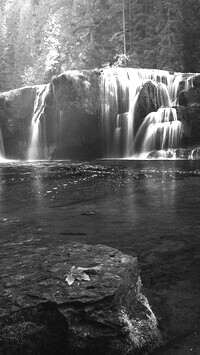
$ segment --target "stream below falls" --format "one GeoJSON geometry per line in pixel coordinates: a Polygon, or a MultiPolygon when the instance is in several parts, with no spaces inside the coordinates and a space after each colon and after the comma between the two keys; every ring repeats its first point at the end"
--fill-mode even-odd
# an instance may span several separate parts
{"type": "MultiPolygon", "coordinates": [[[[44,246],[72,241],[84,242],[93,244],[100,243],[116,248],[124,252],[138,257],[144,292],[147,296],[150,304],[160,323],[161,330],[167,339],[173,339],[173,344],[155,354],[179,354],[183,355],[191,353],[191,344],[186,342],[189,336],[195,336],[200,324],[200,209],[200,165],[199,160],[147,161],[105,160],[101,161],[76,163],[71,161],[42,161],[32,162],[10,161],[0,163],[0,241],[1,275],[12,268],[22,255],[28,257],[44,246]],[[179,351],[177,347],[173,353],[173,347],[180,343],[186,346],[179,351]]],[[[200,354],[200,349],[194,339],[192,354],[200,354]]]]}

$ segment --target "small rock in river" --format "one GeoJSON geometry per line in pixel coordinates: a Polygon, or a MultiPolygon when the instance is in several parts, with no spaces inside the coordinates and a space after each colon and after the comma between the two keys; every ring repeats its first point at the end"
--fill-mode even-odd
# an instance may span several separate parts
{"type": "Polygon", "coordinates": [[[80,215],[90,216],[93,216],[97,214],[97,211],[87,211],[89,212],[85,212],[80,215]]]}

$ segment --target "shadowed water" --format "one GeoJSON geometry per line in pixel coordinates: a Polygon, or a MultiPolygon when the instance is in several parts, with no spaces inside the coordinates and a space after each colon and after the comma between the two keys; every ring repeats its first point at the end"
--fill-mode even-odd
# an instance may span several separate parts
{"type": "MultiPolygon", "coordinates": [[[[73,241],[92,243],[102,243],[119,249],[127,253],[138,256],[142,279],[145,288],[164,298],[166,307],[176,308],[176,318],[169,321],[173,324],[173,332],[179,334],[193,330],[198,322],[200,311],[199,253],[200,241],[200,161],[111,161],[107,160],[90,163],[75,163],[67,161],[47,162],[10,162],[0,164],[0,240],[1,272],[6,273],[9,268],[13,269],[15,261],[33,254],[37,250],[48,244],[55,244],[73,241]],[[177,311],[177,304],[181,304],[183,309],[177,311]]],[[[163,305],[160,300],[154,303],[154,296],[151,304],[160,312],[162,318],[163,305]]]]}
{"type": "Polygon", "coordinates": [[[147,162],[135,161],[109,161],[81,164],[59,161],[61,162],[39,162],[31,163],[13,162],[0,165],[0,210],[1,246],[6,245],[5,251],[13,247],[29,245],[27,252],[31,252],[37,246],[42,246],[47,243],[58,243],[73,240],[85,241],[89,243],[103,243],[114,246],[128,252],[132,251],[139,254],[144,252],[143,243],[158,243],[159,238],[177,238],[182,236],[191,238],[191,233],[197,237],[200,233],[200,188],[200,170],[199,163],[194,161],[147,162]]]}
{"type": "Polygon", "coordinates": [[[48,241],[83,240],[91,243],[102,242],[127,249],[132,248],[139,238],[145,240],[164,236],[193,233],[198,235],[200,231],[199,211],[200,195],[200,167],[198,161],[109,161],[90,163],[74,163],[61,161],[59,162],[35,162],[29,163],[13,162],[0,165],[0,209],[1,243],[27,243],[27,239],[32,238],[31,244],[33,248],[38,242],[42,245],[48,241]]]}

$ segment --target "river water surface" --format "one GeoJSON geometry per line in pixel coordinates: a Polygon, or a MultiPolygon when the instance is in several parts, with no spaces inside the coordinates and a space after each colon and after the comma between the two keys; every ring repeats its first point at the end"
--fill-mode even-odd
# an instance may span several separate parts
{"type": "Polygon", "coordinates": [[[13,268],[16,260],[23,256],[28,257],[40,248],[49,244],[57,244],[74,241],[105,244],[119,249],[124,252],[138,256],[143,284],[152,299],[152,306],[158,309],[158,318],[163,319],[163,312],[173,310],[174,316],[166,320],[172,329],[173,334],[186,334],[194,330],[200,318],[200,283],[199,279],[200,221],[200,161],[112,161],[108,160],[82,163],[76,163],[69,161],[47,161],[29,162],[11,161],[0,164],[0,244],[1,272],[13,268]]]}

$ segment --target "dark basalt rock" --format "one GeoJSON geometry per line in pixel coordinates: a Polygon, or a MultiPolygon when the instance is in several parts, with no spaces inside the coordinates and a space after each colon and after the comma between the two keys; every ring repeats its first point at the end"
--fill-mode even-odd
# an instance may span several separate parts
{"type": "Polygon", "coordinates": [[[55,144],[54,158],[58,158],[91,159],[100,156],[101,145],[100,140],[99,115],[100,109],[100,81],[99,72],[96,70],[91,70],[75,71],[68,71],[52,79],[53,92],[55,107],[53,114],[52,114],[59,127],[58,122],[60,122],[60,128],[58,133],[60,142],[55,144]]]}
{"type": "Polygon", "coordinates": [[[49,155],[48,157],[57,158],[91,159],[100,155],[101,146],[100,141],[99,116],[100,108],[100,72],[97,70],[91,70],[79,71],[73,70],[64,73],[53,78],[51,84],[20,88],[0,94],[0,125],[2,132],[7,158],[27,158],[27,150],[30,142],[31,124],[35,102],[37,107],[37,113],[40,114],[40,119],[42,130],[45,134],[43,146],[47,147],[49,155]]]}
{"type": "Polygon", "coordinates": [[[196,75],[193,79],[193,86],[196,87],[200,88],[200,75],[196,75]]]}
{"type": "Polygon", "coordinates": [[[159,346],[160,339],[156,319],[151,310],[145,297],[141,294],[137,258],[123,254],[115,249],[100,245],[93,246],[77,243],[62,245],[56,248],[43,248],[29,260],[23,259],[16,265],[14,270],[7,269],[2,277],[2,281],[0,297],[0,354],[5,355],[25,355],[29,354],[46,355],[58,355],[62,354],[79,355],[139,354],[144,354],[159,346]]]}
{"type": "Polygon", "coordinates": [[[200,104],[191,104],[193,105],[182,106],[178,106],[176,107],[178,120],[179,119],[183,124],[183,129],[182,127],[183,133],[183,137],[182,142],[184,147],[195,147],[195,146],[200,144],[200,104]]]}
{"type": "Polygon", "coordinates": [[[193,87],[188,90],[181,91],[179,95],[178,100],[179,105],[185,106],[196,103],[200,103],[200,87],[193,87]]]}
{"type": "Polygon", "coordinates": [[[187,106],[188,102],[187,99],[187,92],[188,91],[184,90],[180,92],[178,97],[178,101],[179,105],[183,106],[187,106]]]}
{"type": "Polygon", "coordinates": [[[177,149],[160,150],[156,150],[152,151],[149,153],[147,158],[150,159],[181,159],[186,160],[195,159],[199,159],[200,157],[200,148],[191,149],[183,148],[179,148],[177,149]]]}
{"type": "MultiPolygon", "coordinates": [[[[49,107],[45,110],[48,121],[49,129],[46,130],[50,133],[55,132],[54,141],[53,158],[91,159],[100,155],[100,134],[99,123],[100,101],[100,72],[96,70],[90,70],[78,71],[74,70],[72,71],[68,71],[58,76],[53,77],[48,96],[45,101],[49,103],[49,107]]],[[[50,144],[52,144],[52,139],[50,139],[50,144]]]]}
{"type": "Polygon", "coordinates": [[[13,90],[6,92],[0,94],[0,124],[2,131],[6,153],[6,157],[11,157],[25,158],[25,153],[27,148],[29,137],[30,126],[33,110],[36,92],[39,86],[34,86],[30,87],[26,87],[13,90]]]}
{"type": "Polygon", "coordinates": [[[100,83],[99,72],[96,70],[87,70],[79,71],[75,70],[71,71],[69,70],[58,76],[54,76],[52,79],[52,84],[54,88],[54,93],[57,106],[61,110],[67,110],[71,106],[78,108],[82,110],[91,115],[95,115],[98,113],[100,106],[100,83]]]}
{"type": "Polygon", "coordinates": [[[168,106],[169,103],[166,101],[162,91],[162,84],[149,80],[142,87],[139,93],[137,101],[136,110],[135,128],[134,131],[136,132],[146,116],[150,113],[152,112],[156,112],[160,106],[168,106]]]}
{"type": "Polygon", "coordinates": [[[192,149],[191,156],[193,160],[199,160],[200,158],[200,147],[195,147],[197,148],[192,149]]]}

